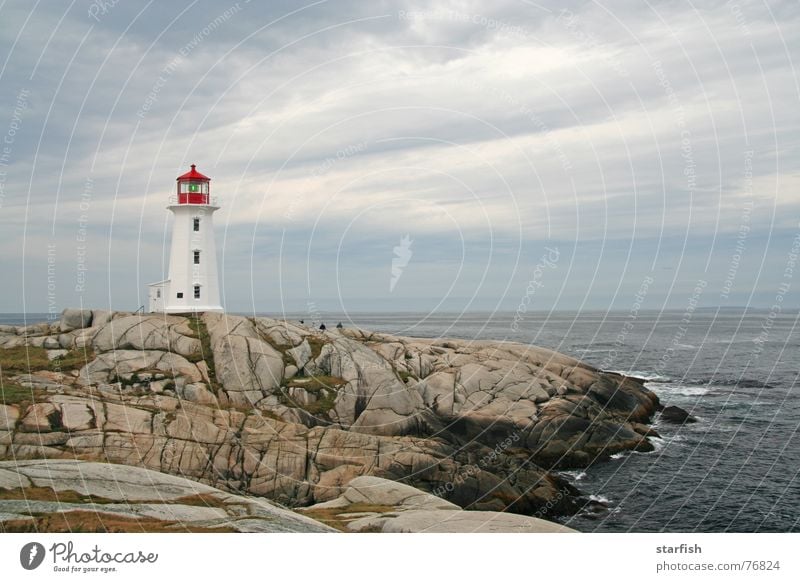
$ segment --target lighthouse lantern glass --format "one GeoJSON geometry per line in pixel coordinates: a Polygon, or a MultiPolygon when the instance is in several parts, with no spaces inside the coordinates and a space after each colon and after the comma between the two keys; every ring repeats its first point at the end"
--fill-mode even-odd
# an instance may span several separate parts
{"type": "Polygon", "coordinates": [[[208,204],[209,183],[205,181],[195,180],[180,180],[178,185],[179,201],[180,204],[208,204]]]}
{"type": "Polygon", "coordinates": [[[208,194],[208,184],[200,182],[183,182],[180,186],[180,193],[195,194],[208,194]]]}

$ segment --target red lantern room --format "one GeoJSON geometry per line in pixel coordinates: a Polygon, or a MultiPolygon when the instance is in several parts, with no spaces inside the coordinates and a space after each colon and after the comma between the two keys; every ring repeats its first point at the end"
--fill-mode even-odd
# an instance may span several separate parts
{"type": "Polygon", "coordinates": [[[182,175],[177,178],[177,192],[179,204],[188,204],[209,205],[210,178],[196,171],[196,166],[192,163],[190,171],[182,175]]]}

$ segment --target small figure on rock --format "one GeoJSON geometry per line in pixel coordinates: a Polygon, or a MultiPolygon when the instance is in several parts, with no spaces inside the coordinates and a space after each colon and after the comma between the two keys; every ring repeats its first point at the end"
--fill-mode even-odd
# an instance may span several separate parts
{"type": "Polygon", "coordinates": [[[343,329],[344,326],[343,325],[341,322],[339,322],[336,327],[338,328],[336,329],[343,329]]]}
{"type": "Polygon", "coordinates": [[[324,331],[327,329],[324,323],[323,323],[319,326],[319,330],[324,331]]]}
{"type": "Polygon", "coordinates": [[[304,324],[304,320],[300,319],[302,320],[299,320],[300,325],[301,324],[304,324]]]}

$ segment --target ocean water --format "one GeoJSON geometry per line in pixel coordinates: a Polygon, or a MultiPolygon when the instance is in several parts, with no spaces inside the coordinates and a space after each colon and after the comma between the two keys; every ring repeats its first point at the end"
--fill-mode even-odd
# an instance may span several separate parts
{"type": "Polygon", "coordinates": [[[674,531],[723,532],[800,531],[800,398],[797,382],[800,369],[800,314],[796,312],[776,315],[764,310],[728,310],[697,310],[688,317],[682,312],[640,312],[635,319],[623,312],[525,313],[516,331],[512,329],[514,314],[350,314],[349,319],[337,314],[320,314],[329,327],[338,323],[410,336],[508,340],[544,346],[575,357],[602,369],[619,371],[649,379],[647,385],[667,405],[678,405],[697,417],[697,423],[678,426],[656,420],[654,426],[663,438],[653,440],[654,453],[625,453],[581,471],[566,471],[563,475],[593,500],[607,504],[605,510],[595,511],[596,503],[587,504],[586,510],[563,522],[583,532],[674,531]]]}
{"type": "MultiPolygon", "coordinates": [[[[653,440],[655,452],[617,454],[610,461],[563,474],[590,499],[606,505],[598,511],[596,503],[587,503],[585,511],[561,521],[583,532],[697,531],[702,532],[800,532],[800,400],[796,386],[800,369],[800,313],[774,314],[764,310],[698,310],[688,316],[681,312],[639,312],[635,318],[623,312],[527,313],[513,330],[513,313],[427,314],[402,313],[314,314],[330,328],[340,321],[345,325],[409,336],[508,340],[548,347],[604,369],[624,372],[649,379],[648,385],[666,405],[675,404],[691,412],[699,422],[680,426],[654,421],[662,438],[653,440]]],[[[0,315],[0,323],[21,323],[21,315],[0,315]]],[[[28,314],[28,323],[46,319],[44,315],[28,314]]],[[[286,314],[287,319],[302,319],[303,314],[286,314]]],[[[305,313],[306,324],[313,319],[305,313]]]]}

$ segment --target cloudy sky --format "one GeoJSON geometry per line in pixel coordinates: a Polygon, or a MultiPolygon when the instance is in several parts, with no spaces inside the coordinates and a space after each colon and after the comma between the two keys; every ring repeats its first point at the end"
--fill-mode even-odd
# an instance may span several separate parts
{"type": "Polygon", "coordinates": [[[146,285],[165,276],[170,226],[166,204],[176,177],[194,163],[208,176],[223,208],[215,215],[224,304],[230,311],[335,310],[516,310],[521,302],[535,309],[630,309],[645,284],[644,308],[685,308],[701,282],[700,305],[771,305],[783,282],[793,285],[784,302],[800,306],[800,283],[790,261],[800,227],[800,87],[798,79],[800,5],[796,2],[659,2],[399,1],[142,2],[130,1],[0,2],[0,237],[4,280],[0,312],[45,311],[75,305],[132,310],[146,302],[146,285]],[[395,246],[405,249],[399,276],[391,277],[395,246]]]}

